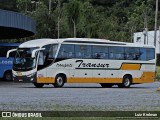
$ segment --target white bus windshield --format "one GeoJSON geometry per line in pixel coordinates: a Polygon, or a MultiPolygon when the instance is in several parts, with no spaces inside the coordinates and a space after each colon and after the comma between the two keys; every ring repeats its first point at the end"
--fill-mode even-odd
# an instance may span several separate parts
{"type": "Polygon", "coordinates": [[[15,57],[13,64],[13,69],[22,71],[29,70],[33,69],[36,65],[37,53],[39,52],[36,52],[35,58],[32,58],[32,51],[36,49],[37,49],[37,47],[35,48],[20,48],[18,49],[16,54],[15,57]]]}

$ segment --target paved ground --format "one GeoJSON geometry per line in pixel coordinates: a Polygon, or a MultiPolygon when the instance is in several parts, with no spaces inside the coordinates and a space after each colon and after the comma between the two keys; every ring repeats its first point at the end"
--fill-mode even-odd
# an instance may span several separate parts
{"type": "Polygon", "coordinates": [[[116,86],[112,88],[103,88],[98,84],[67,84],[62,88],[55,88],[51,85],[47,85],[42,88],[36,88],[30,83],[20,83],[4,82],[0,82],[0,110],[19,110],[23,111],[28,110],[38,110],[42,111],[47,110],[63,110],[61,111],[68,110],[66,111],[73,110],[109,110],[145,110],[156,110],[160,111],[160,91],[157,91],[157,88],[160,87],[160,82],[158,82],[147,84],[142,84],[130,86],[132,87],[128,89],[118,88],[116,86]]]}

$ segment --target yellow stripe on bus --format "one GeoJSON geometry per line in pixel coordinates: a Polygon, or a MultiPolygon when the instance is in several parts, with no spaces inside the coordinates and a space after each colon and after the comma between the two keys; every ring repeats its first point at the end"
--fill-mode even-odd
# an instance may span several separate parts
{"type": "Polygon", "coordinates": [[[140,66],[141,68],[140,64],[122,64],[121,69],[122,70],[140,70],[140,66]]]}
{"type": "Polygon", "coordinates": [[[122,79],[120,78],[68,78],[67,81],[69,83],[122,83],[122,79]]]}
{"type": "Polygon", "coordinates": [[[142,76],[139,78],[133,78],[133,83],[150,83],[155,81],[155,72],[143,72],[142,76]]]}
{"type": "MultiPolygon", "coordinates": [[[[71,78],[67,78],[67,83],[122,83],[123,78],[83,78],[81,77],[73,78],[69,77],[71,78]]],[[[155,72],[144,72],[140,78],[133,78],[132,81],[133,79],[132,83],[150,83],[155,81],[155,72]]],[[[53,77],[38,77],[37,79],[37,83],[55,83],[55,78],[53,77]]]]}
{"type": "Polygon", "coordinates": [[[38,77],[37,79],[37,83],[54,83],[55,81],[56,80],[52,77],[38,77]]]}

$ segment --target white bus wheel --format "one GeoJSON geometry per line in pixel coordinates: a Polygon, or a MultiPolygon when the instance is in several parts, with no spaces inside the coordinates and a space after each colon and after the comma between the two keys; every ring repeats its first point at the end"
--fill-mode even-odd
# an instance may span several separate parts
{"type": "Polygon", "coordinates": [[[111,88],[113,85],[114,84],[106,83],[100,83],[100,85],[104,88],[111,88]]]}
{"type": "Polygon", "coordinates": [[[34,86],[38,88],[41,88],[45,85],[42,83],[34,83],[34,86]]]}
{"type": "Polygon", "coordinates": [[[129,75],[125,75],[123,78],[123,80],[121,84],[118,84],[118,87],[121,88],[129,88],[132,83],[132,77],[129,75]]]}
{"type": "Polygon", "coordinates": [[[63,75],[59,74],[58,74],[55,79],[55,83],[53,84],[55,88],[58,88],[63,87],[63,86],[65,82],[65,77],[63,75]]]}

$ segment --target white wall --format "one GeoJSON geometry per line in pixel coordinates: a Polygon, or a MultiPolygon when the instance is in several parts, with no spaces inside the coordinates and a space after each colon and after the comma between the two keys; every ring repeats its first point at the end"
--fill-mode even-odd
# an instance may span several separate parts
{"type": "MultiPolygon", "coordinates": [[[[142,32],[137,32],[135,33],[134,34],[134,43],[137,44],[144,44],[144,33],[142,32]]],[[[146,37],[146,44],[150,45],[154,45],[154,31],[148,31],[148,35],[146,37]],[[148,39],[148,43],[147,41],[148,39]]],[[[160,32],[158,29],[157,32],[157,37],[156,41],[157,39],[156,44],[156,53],[160,53],[160,41],[159,32],[160,32]]]]}

